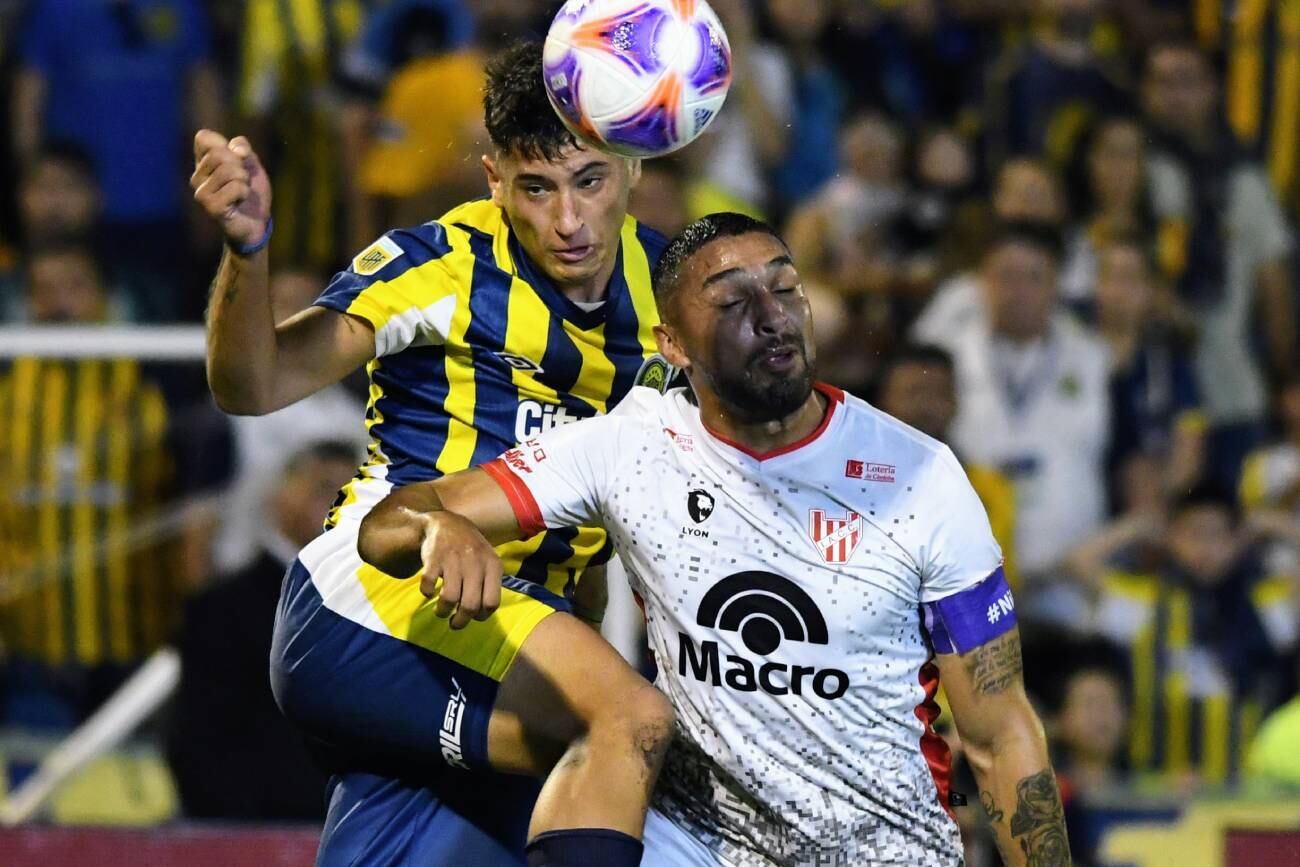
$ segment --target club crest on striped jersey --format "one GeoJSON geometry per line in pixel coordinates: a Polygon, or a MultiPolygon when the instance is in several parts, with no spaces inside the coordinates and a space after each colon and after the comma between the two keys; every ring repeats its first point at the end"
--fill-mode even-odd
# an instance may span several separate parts
{"type": "Polygon", "coordinates": [[[829,518],[824,510],[814,509],[809,512],[809,531],[812,542],[825,563],[839,564],[846,563],[852,556],[861,541],[862,533],[862,519],[860,514],[849,510],[843,518],[829,518]]]}
{"type": "Polygon", "coordinates": [[[352,259],[352,271],[361,276],[373,276],[389,263],[403,255],[405,251],[395,242],[386,236],[380,238],[352,259]]]}

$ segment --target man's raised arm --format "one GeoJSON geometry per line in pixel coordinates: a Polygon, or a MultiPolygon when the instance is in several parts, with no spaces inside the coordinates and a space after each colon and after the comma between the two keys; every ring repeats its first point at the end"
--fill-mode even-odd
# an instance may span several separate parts
{"type": "Polygon", "coordinates": [[[221,227],[227,244],[213,285],[208,314],[208,381],[220,408],[233,414],[258,415],[282,408],[346,376],[375,354],[374,332],[359,318],[314,306],[276,325],[269,290],[269,256],[266,247],[270,237],[271,184],[248,140],[240,136],[230,140],[211,130],[200,130],[194,138],[196,168],[191,180],[196,200],[221,227]]]}

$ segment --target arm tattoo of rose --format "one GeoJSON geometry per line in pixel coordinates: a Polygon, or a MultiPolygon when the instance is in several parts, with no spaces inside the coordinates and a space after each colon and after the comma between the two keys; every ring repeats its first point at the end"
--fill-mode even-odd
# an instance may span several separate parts
{"type": "Polygon", "coordinates": [[[1069,867],[1071,860],[1066,835],[1062,804],[1055,780],[1049,768],[1018,781],[1017,787],[1017,805],[1010,821],[1011,837],[1018,842],[1026,857],[1027,867],[1069,867]]]}

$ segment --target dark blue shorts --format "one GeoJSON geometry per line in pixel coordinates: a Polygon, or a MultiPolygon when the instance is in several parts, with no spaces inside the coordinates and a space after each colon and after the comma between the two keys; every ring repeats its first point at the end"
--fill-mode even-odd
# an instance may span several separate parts
{"type": "MultiPolygon", "coordinates": [[[[529,817],[541,782],[531,778],[493,773],[487,763],[487,727],[500,683],[432,650],[369,629],[326,608],[305,566],[295,560],[285,578],[276,620],[271,659],[271,684],[277,700],[287,717],[302,730],[317,757],[331,773],[328,814],[317,863],[321,867],[340,865],[438,865],[521,864],[529,817]]],[[[568,608],[558,596],[553,608],[568,608]]]]}

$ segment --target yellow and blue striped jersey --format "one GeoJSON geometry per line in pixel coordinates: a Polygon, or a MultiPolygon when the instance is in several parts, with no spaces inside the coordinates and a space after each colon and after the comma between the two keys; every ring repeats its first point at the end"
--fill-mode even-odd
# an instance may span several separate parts
{"type": "MultiPolygon", "coordinates": [[[[499,207],[484,199],[455,208],[437,221],[386,234],[354,258],[351,267],[335,276],[316,304],[362,318],[375,329],[376,356],[368,366],[370,390],[366,424],[371,437],[369,459],[342,492],[327,520],[327,527],[359,519],[392,488],[432,479],[491,460],[521,441],[553,426],[606,412],[628,392],[643,359],[655,351],[652,328],[658,321],[649,272],[666,243],[662,237],[628,217],[623,227],[617,262],[603,306],[586,311],[565,297],[521,249],[499,207]]],[[[603,529],[583,528],[552,531],[498,549],[507,573],[565,595],[586,565],[602,562],[610,553],[603,529]]]]}

